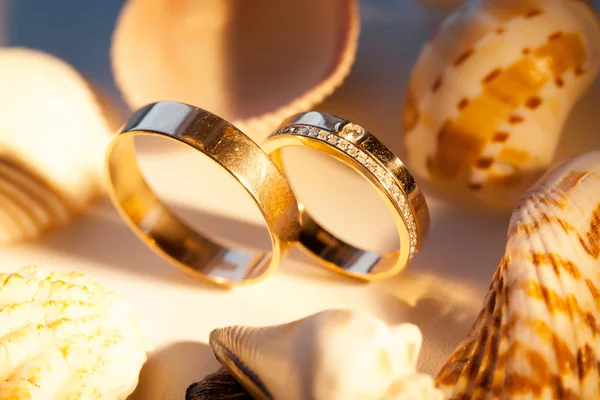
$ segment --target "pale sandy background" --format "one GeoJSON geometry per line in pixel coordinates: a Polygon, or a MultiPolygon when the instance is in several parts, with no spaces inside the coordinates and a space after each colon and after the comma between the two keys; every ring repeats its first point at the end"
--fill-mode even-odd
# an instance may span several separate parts
{"type": "MultiPolygon", "coordinates": [[[[348,307],[371,312],[392,324],[407,321],[420,325],[425,339],[420,364],[424,371],[435,372],[472,323],[503,250],[509,214],[477,214],[429,196],[432,219],[431,233],[421,253],[403,275],[386,281],[363,285],[321,270],[299,251],[293,251],[274,276],[259,285],[227,291],[192,280],[154,255],[122,223],[109,202],[103,198],[78,222],[37,242],[3,249],[0,255],[0,271],[10,271],[29,263],[57,269],[75,269],[86,273],[130,300],[147,323],[157,348],[142,373],[135,399],[182,399],[186,386],[218,367],[206,342],[212,328],[235,324],[264,325],[292,320],[327,308],[348,307]]],[[[451,1],[373,0],[361,2],[362,30],[357,61],[345,85],[317,109],[347,117],[371,130],[395,151],[400,149],[400,110],[407,76],[422,44],[433,32],[447,11],[430,5],[451,1]]],[[[68,60],[103,88],[107,95],[122,106],[112,80],[108,60],[109,39],[121,4],[120,0],[84,1],[0,0],[0,44],[19,45],[44,49],[68,60]]],[[[144,147],[143,164],[157,189],[196,226],[253,247],[267,247],[268,241],[257,210],[221,172],[189,152],[176,148],[165,148],[159,153],[152,144],[144,147]]],[[[387,212],[361,179],[328,160],[303,158],[299,162],[311,167],[298,175],[297,186],[319,218],[356,242],[376,248],[389,248],[395,243],[387,212]]],[[[568,135],[576,135],[592,147],[599,147],[594,115],[600,103],[599,85],[577,106],[567,128],[568,135]]],[[[564,145],[560,157],[578,152],[577,147],[564,145]]]]}

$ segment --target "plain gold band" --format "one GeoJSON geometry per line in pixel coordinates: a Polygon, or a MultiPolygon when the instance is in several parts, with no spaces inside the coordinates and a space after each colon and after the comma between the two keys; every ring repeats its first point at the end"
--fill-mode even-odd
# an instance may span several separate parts
{"type": "MultiPolygon", "coordinates": [[[[302,230],[299,241],[301,246],[322,264],[342,274],[365,280],[372,280],[388,277],[402,271],[418,251],[427,232],[429,221],[428,208],[423,194],[412,176],[402,162],[373,135],[345,119],[319,112],[307,112],[290,117],[261,145],[285,174],[281,151],[282,148],[290,146],[302,146],[315,149],[331,156],[351,167],[371,183],[385,200],[394,217],[400,240],[400,250],[391,253],[382,254],[357,248],[333,235],[312,218],[303,204],[300,204],[302,230]]],[[[368,211],[368,205],[357,212],[368,211]]]]}
{"type": "MultiPolygon", "coordinates": [[[[286,178],[258,145],[236,128],[219,117],[199,108],[176,102],[159,102],[144,107],[135,113],[109,146],[106,158],[106,167],[110,197],[123,218],[142,241],[173,264],[196,277],[228,287],[255,282],[265,277],[274,270],[291,246],[297,241],[300,231],[298,206],[286,178]],[[265,253],[224,247],[189,227],[164,205],[151,190],[145,181],[136,159],[134,137],[141,135],[151,135],[184,143],[210,158],[239,182],[256,203],[264,218],[271,238],[272,253],[265,253]]],[[[195,171],[181,171],[185,173],[199,173],[195,171]]]]}

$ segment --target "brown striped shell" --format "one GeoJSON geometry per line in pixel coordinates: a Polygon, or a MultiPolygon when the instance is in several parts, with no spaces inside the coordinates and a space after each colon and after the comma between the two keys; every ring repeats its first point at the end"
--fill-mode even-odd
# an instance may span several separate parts
{"type": "Polygon", "coordinates": [[[596,151],[565,162],[548,173],[521,199],[511,219],[505,255],[500,262],[485,300],[483,309],[466,337],[439,372],[437,383],[450,399],[600,399],[600,252],[600,152],[596,151]]]}
{"type": "Polygon", "coordinates": [[[5,48],[0,51],[0,245],[8,244],[37,237],[44,232],[67,223],[76,215],[82,212],[102,190],[102,169],[105,148],[112,135],[106,119],[94,93],[83,78],[70,65],[48,54],[28,49],[14,48],[5,48]]]}
{"type": "Polygon", "coordinates": [[[501,208],[512,209],[518,199],[546,170],[553,161],[565,122],[573,106],[594,81],[600,67],[600,24],[596,14],[588,2],[579,0],[471,0],[464,4],[442,24],[437,35],[422,49],[411,76],[404,110],[404,134],[405,160],[413,172],[426,182],[431,181],[448,196],[453,194],[462,199],[477,199],[501,208]]]}
{"type": "Polygon", "coordinates": [[[332,93],[348,75],[356,54],[360,24],[357,0],[287,0],[283,1],[187,0],[128,0],[119,16],[112,41],[111,56],[115,80],[129,106],[134,109],[155,101],[172,100],[196,105],[210,110],[231,122],[256,140],[262,140],[290,115],[310,109],[332,93]]]}

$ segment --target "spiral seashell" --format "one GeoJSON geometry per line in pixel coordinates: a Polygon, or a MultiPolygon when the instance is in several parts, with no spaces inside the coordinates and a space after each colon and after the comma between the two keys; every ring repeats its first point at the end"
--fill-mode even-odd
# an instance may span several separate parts
{"type": "Polygon", "coordinates": [[[114,294],[79,273],[52,273],[36,267],[27,267],[14,274],[0,274],[0,399],[125,399],[136,387],[140,370],[145,361],[149,346],[132,307],[114,294]]]}
{"type": "Polygon", "coordinates": [[[600,67],[600,25],[596,13],[588,2],[580,0],[471,0],[462,6],[443,23],[437,35],[423,48],[411,75],[404,110],[404,135],[405,159],[413,171],[424,180],[433,181],[438,189],[465,199],[478,199],[497,207],[511,209],[522,194],[547,170],[555,155],[564,124],[573,106],[594,81],[600,67]]]}
{"type": "MultiPolygon", "coordinates": [[[[442,400],[441,392],[434,388],[432,377],[416,372],[416,363],[422,340],[421,333],[415,325],[405,324],[389,327],[382,321],[368,314],[347,310],[329,310],[287,324],[257,328],[235,326],[214,330],[210,336],[210,343],[218,359],[249,392],[256,399],[291,400],[370,400],[382,399],[393,400],[442,400]]],[[[191,386],[186,400],[205,399],[200,394],[207,391],[191,386]]],[[[224,382],[229,389],[232,385],[225,379],[213,379],[209,385],[213,386],[218,381],[224,382]]]]}
{"type": "Polygon", "coordinates": [[[0,52],[0,87],[2,91],[0,98],[0,245],[31,239],[52,228],[66,224],[76,215],[83,211],[102,189],[102,171],[104,151],[111,137],[107,122],[89,86],[73,68],[57,58],[38,51],[18,48],[2,48],[0,52]]]}
{"type": "Polygon", "coordinates": [[[441,370],[437,378],[437,385],[452,399],[600,399],[600,280],[600,152],[596,151],[568,161],[558,166],[542,178],[520,201],[511,219],[505,255],[500,262],[483,305],[483,309],[467,335],[441,370]]]}
{"type": "Polygon", "coordinates": [[[263,140],[286,118],[301,111],[308,110],[331,94],[347,76],[354,61],[358,41],[359,23],[357,0],[301,0],[244,2],[229,0],[128,0],[119,17],[113,38],[111,53],[113,70],[116,82],[129,106],[134,109],[156,101],[173,100],[196,105],[210,110],[229,121],[256,140],[263,140]]]}

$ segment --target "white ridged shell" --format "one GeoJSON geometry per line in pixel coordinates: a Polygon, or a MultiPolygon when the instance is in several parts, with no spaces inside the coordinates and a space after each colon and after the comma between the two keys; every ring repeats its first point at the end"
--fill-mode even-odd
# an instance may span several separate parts
{"type": "Polygon", "coordinates": [[[109,127],[92,91],[86,82],[71,66],[52,56],[38,51],[16,48],[0,48],[0,86],[2,94],[0,98],[0,245],[35,238],[45,231],[67,223],[84,209],[102,191],[102,172],[104,152],[111,136],[109,127]]]}
{"type": "Polygon", "coordinates": [[[136,387],[140,370],[145,361],[149,345],[132,307],[118,296],[78,273],[52,273],[36,267],[27,267],[14,274],[0,274],[0,399],[64,400],[125,399],[136,387]]]}
{"type": "Polygon", "coordinates": [[[499,265],[480,314],[467,336],[441,370],[436,382],[451,399],[600,399],[600,239],[600,152],[596,151],[569,160],[555,168],[541,179],[520,201],[511,219],[505,255],[499,265]]]}
{"type": "Polygon", "coordinates": [[[256,390],[247,387],[256,399],[270,398],[277,400],[375,400],[379,399],[398,400],[442,400],[441,393],[433,387],[433,378],[416,372],[416,364],[422,340],[420,330],[415,325],[405,324],[389,327],[384,322],[369,314],[347,310],[328,310],[287,324],[257,328],[237,326],[214,330],[211,334],[210,342],[218,358],[224,365],[242,372],[245,377],[253,382],[256,390]]]}

